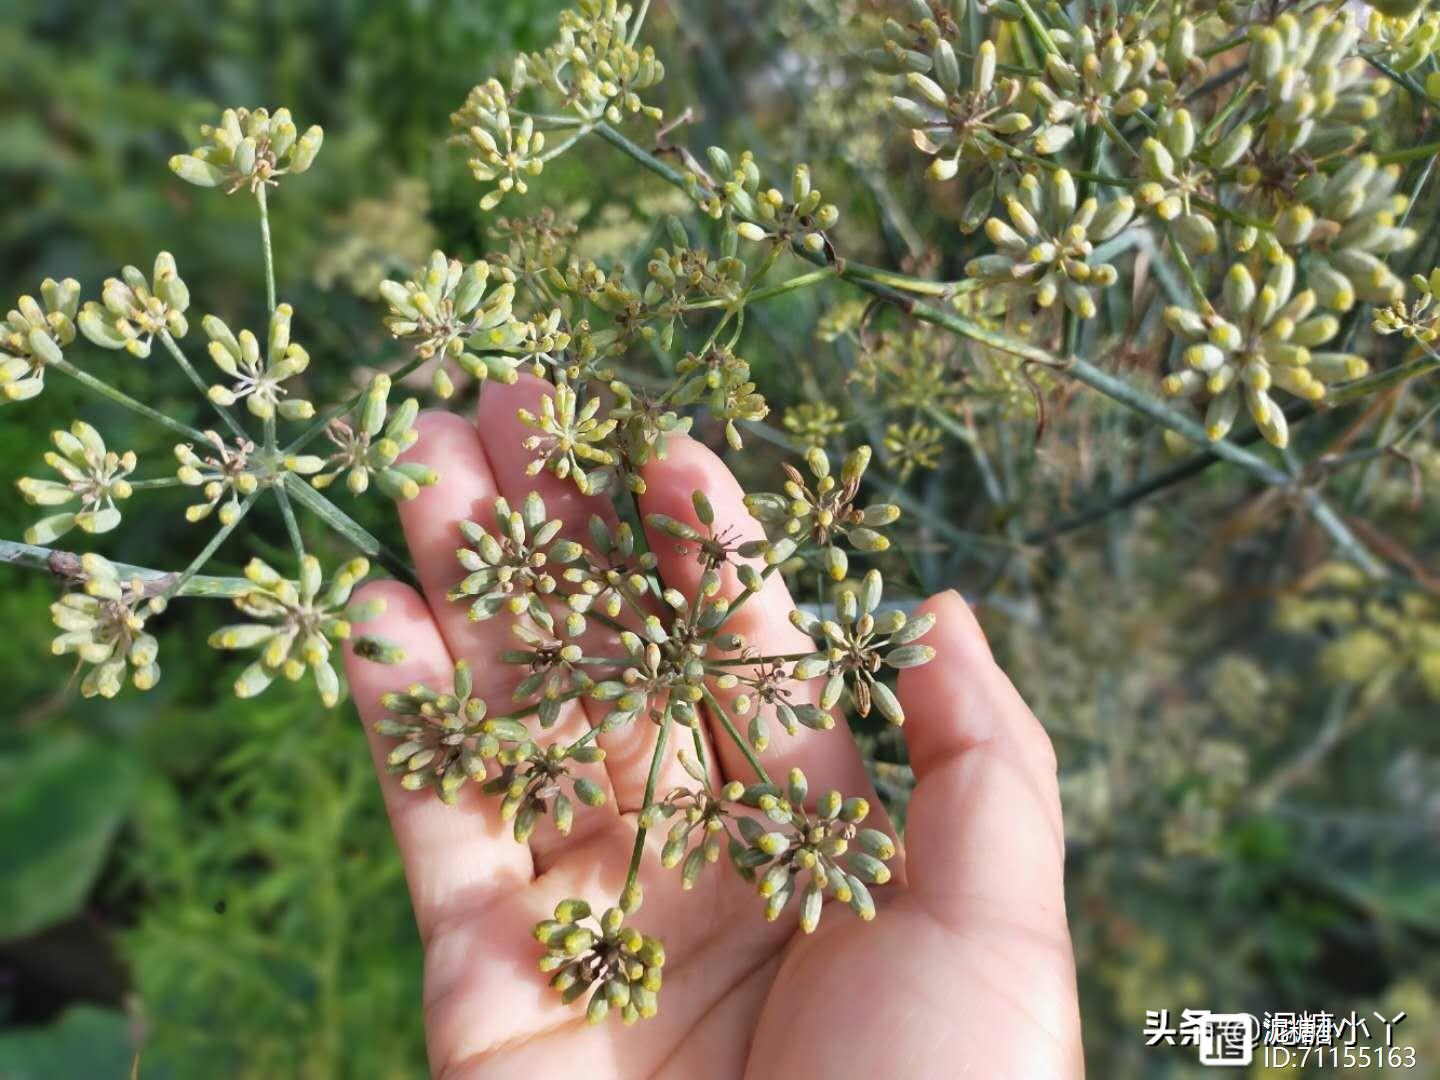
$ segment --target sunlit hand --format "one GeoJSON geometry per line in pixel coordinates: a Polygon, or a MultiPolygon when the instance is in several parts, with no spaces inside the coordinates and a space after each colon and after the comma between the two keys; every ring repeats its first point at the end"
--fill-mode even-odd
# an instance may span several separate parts
{"type": "MultiPolygon", "coordinates": [[[[939,623],[924,640],[937,650],[932,664],[902,672],[899,693],[907,718],[904,730],[917,780],[894,882],[874,890],[880,914],[864,924],[841,905],[828,903],[818,931],[806,936],[797,929],[794,906],[775,924],[764,921],[762,900],[721,858],[688,894],[657,859],[665,828],[654,830],[640,876],[645,899],[632,924],[664,941],[667,956],[658,1015],[626,1029],[615,1018],[595,1027],[546,985],[531,928],[567,896],[587,897],[598,910],[613,902],[623,885],[657,729],[645,719],[599,739],[608,754],[592,775],[611,795],[606,807],[578,810],[570,836],[543,820],[526,846],[515,843],[494,799],[466,784],[455,807],[381,779],[425,951],[424,1010],[431,1071],[441,1077],[903,1077],[1058,1078],[1082,1073],[1075,980],[1062,891],[1063,839],[1053,752],[1044,731],[996,664],[966,603],[952,591],[926,601],[939,623]]],[[[404,646],[405,662],[388,667],[346,657],[353,693],[368,730],[381,716],[380,695],[416,681],[447,689],[454,659],[471,661],[476,695],[507,712],[518,669],[497,659],[516,644],[503,617],[475,624],[445,593],[460,577],[457,522],[468,517],[489,526],[497,494],[516,502],[537,489],[569,535],[584,539],[591,514],[612,515],[607,501],[581,497],[569,481],[527,474],[517,407],[536,408],[544,384],[525,378],[518,385],[485,387],[476,424],[453,414],[425,414],[412,456],[439,470],[440,482],[399,508],[424,595],[392,581],[371,585],[363,596],[385,598],[387,613],[367,628],[404,646]]],[[[666,459],[647,468],[642,510],[696,523],[690,495],[706,492],[718,521],[753,539],[762,534],[742,506],[740,487],[718,458],[693,439],[671,438],[666,459]]],[[[775,737],[761,760],[779,778],[797,765],[806,773],[812,798],[831,788],[865,796],[887,831],[856,746],[842,726],[775,737]]],[[[726,624],[765,654],[790,654],[810,647],[786,617],[793,604],[778,574],[726,624]]],[[[700,569],[672,538],[652,532],[648,537],[666,583],[691,591],[700,569]]],[[[716,781],[755,779],[737,749],[719,728],[706,733],[716,781]]],[[[570,703],[549,736],[572,739],[604,715],[599,703],[570,703]]],[[[687,782],[678,762],[667,754],[659,791],[687,782]]],[[[390,747],[372,734],[372,752],[381,766],[390,747]]]]}

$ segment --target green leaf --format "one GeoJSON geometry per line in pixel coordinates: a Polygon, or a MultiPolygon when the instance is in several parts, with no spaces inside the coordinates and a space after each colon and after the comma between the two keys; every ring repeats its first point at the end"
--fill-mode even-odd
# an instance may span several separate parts
{"type": "Polygon", "coordinates": [[[69,1008],[57,1021],[40,1028],[11,1030],[0,1035],[0,1075],[9,1080],[68,1080],[75,1077],[125,1077],[130,1075],[133,1053],[124,1016],[120,1012],[77,1004],[69,1008]]]}
{"type": "Polygon", "coordinates": [[[0,867],[0,941],[22,937],[70,917],[82,906],[108,851],[113,835],[134,806],[139,772],[133,759],[98,741],[78,738],[61,740],[47,738],[27,752],[0,756],[0,867]]]}

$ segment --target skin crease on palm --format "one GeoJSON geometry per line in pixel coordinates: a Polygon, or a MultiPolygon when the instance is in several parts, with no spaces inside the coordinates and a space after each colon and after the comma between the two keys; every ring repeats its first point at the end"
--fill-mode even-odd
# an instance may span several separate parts
{"type": "MultiPolygon", "coordinates": [[[[879,915],[868,924],[832,901],[812,936],[798,931],[794,903],[778,922],[765,922],[761,898],[721,860],[688,893],[658,859],[666,828],[652,830],[640,875],[645,903],[629,922],[664,941],[667,957],[658,1015],[628,1028],[614,1019],[594,1027],[546,985],[532,928],[565,896],[586,897],[598,911],[614,901],[624,881],[657,727],[644,719],[601,739],[607,760],[587,769],[611,794],[605,807],[579,810],[568,838],[542,820],[527,846],[515,843],[493,800],[467,784],[454,807],[380,777],[425,950],[424,1015],[431,1072],[448,1080],[490,1077],[1072,1077],[1083,1073],[1074,969],[1063,901],[1063,840],[1054,753],[1042,728],[994,661],[977,622],[958,593],[946,592],[925,601],[939,622],[924,640],[938,651],[933,663],[900,674],[905,734],[917,780],[893,883],[875,889],[879,915]]],[[[497,661],[501,650],[516,647],[504,617],[473,624],[445,592],[463,573],[455,559],[461,518],[493,524],[492,500],[538,490],[567,535],[583,538],[590,514],[613,516],[606,500],[582,497],[568,480],[529,475],[518,408],[535,410],[545,384],[524,376],[516,386],[486,385],[476,422],[451,413],[425,413],[411,457],[435,467],[442,479],[399,509],[424,596],[396,582],[372,583],[361,595],[386,599],[387,613],[365,629],[400,642],[407,656],[399,666],[381,666],[347,655],[347,674],[367,732],[381,714],[379,696],[417,681],[448,689],[452,662],[463,657],[475,668],[475,693],[505,712],[521,670],[497,661]]],[[[696,523],[690,493],[704,490],[721,526],[760,536],[741,503],[742,490],[718,457],[691,438],[670,438],[667,458],[648,467],[641,508],[696,523]]],[[[773,777],[804,769],[812,800],[830,787],[871,800],[871,824],[892,833],[843,722],[829,732],[777,733],[761,758],[773,777]]],[[[786,618],[792,602],[778,575],[727,624],[766,654],[786,654],[808,647],[786,618]]],[[[665,581],[687,592],[700,570],[676,539],[649,533],[665,581]]],[[[716,782],[752,776],[729,740],[704,733],[716,782]]],[[[589,703],[571,703],[549,737],[573,738],[603,714],[589,703]]],[[[660,777],[660,793],[688,781],[672,753],[692,737],[678,728],[660,777]]],[[[371,749],[380,767],[389,748],[372,733],[371,749]]],[[[604,656],[598,637],[585,647],[604,656]]]]}

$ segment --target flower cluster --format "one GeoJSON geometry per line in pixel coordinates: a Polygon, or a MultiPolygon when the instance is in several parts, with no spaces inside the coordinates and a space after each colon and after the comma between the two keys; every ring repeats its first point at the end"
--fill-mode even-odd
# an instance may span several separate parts
{"type": "Polygon", "coordinates": [[[326,586],[318,558],[308,555],[302,560],[299,581],[289,581],[257,557],[246,566],[245,576],[252,584],[251,590],[235,599],[236,607],[253,621],[226,626],[210,636],[211,647],[229,650],[262,648],[262,655],[247,667],[234,685],[238,697],[247,698],[265,691],[278,676],[297,682],[308,668],[312,673],[322,700],[329,708],[339,701],[341,690],[339,676],[329,661],[333,642],[349,638],[352,622],[364,621],[381,613],[373,606],[344,609],[355,586],[370,572],[367,559],[354,559],[339,569],[326,586]]]}
{"type": "MultiPolygon", "coordinates": [[[[418,686],[385,697],[379,732],[398,741],[388,761],[406,788],[432,788],[448,802],[472,779],[484,796],[495,797],[518,842],[527,842],[544,820],[560,834],[570,832],[579,811],[605,802],[604,789],[575,770],[604,758],[592,737],[642,722],[660,728],[660,746],[673,728],[696,728],[707,714],[724,717],[723,727],[749,757],[769,743],[768,714],[791,734],[803,726],[826,731],[845,686],[859,714],[875,709],[896,724],[904,716],[880,672],[928,662],[934,652],[918,642],[934,621],[880,610],[880,573],[867,573],[861,592],[842,591],[832,621],[792,615],[796,627],[823,636],[821,651],[800,659],[762,655],[726,624],[799,549],[795,539],[739,541],[730,529],[717,526],[713,507],[700,491],[691,498],[696,525],[658,513],[646,517],[656,544],[671,543],[700,566],[698,582],[689,594],[659,581],[655,554],[639,550],[633,529],[592,519],[588,543],[566,537],[533,491],[517,508],[497,498],[492,527],[465,520],[458,558],[467,575],[449,593],[477,619],[508,618],[521,647],[504,651],[500,660],[526,671],[512,693],[513,711],[498,717],[473,695],[470,669],[462,662],[449,692],[418,686]],[[552,729],[563,705],[584,700],[605,708],[604,719],[579,740],[542,743],[526,722],[533,717],[542,731],[552,729]],[[826,677],[817,705],[801,692],[806,679],[826,677]],[[741,592],[728,599],[720,588],[727,567],[737,576],[741,592]],[[748,738],[735,729],[732,716],[750,717],[748,738]]],[[[693,782],[647,800],[639,813],[638,852],[647,830],[674,818],[659,857],[664,867],[678,867],[686,889],[726,850],[736,872],[757,884],[771,919],[802,893],[800,926],[813,931],[825,895],[849,904],[865,919],[875,914],[868,886],[886,881],[894,844],[880,832],[860,827],[869,809],[864,799],[828,793],[807,811],[804,778],[794,774],[785,796],[758,770],[754,783],[713,787],[705,768],[687,753],[680,757],[693,782]],[[756,811],[773,823],[765,829],[757,825],[756,811]]],[[[882,506],[863,512],[852,507],[869,451],[851,453],[837,483],[821,450],[808,455],[818,490],[793,529],[803,540],[880,550],[884,542],[864,521],[891,521],[899,511],[882,506]]],[[[620,939],[597,945],[592,933],[576,928],[583,915],[560,915],[536,928],[550,950],[542,967],[563,973],[555,985],[569,1001],[598,983],[605,989],[589,998],[592,1020],[623,1006],[620,989],[611,968],[620,939]]],[[[640,903],[633,867],[620,906],[632,911],[640,903]]]]}
{"type": "Polygon", "coordinates": [[[930,631],[935,621],[932,614],[911,620],[899,609],[879,612],[883,579],[877,569],[868,571],[859,590],[843,589],[836,600],[834,617],[826,620],[799,610],[792,613],[792,622],[803,632],[823,638],[823,649],[795,663],[793,677],[802,680],[824,677],[826,681],[819,699],[819,708],[827,710],[835,706],[846,688],[859,715],[868,716],[873,705],[890,724],[899,725],[904,722],[904,712],[894,693],[874,676],[885,666],[896,669],[923,665],[935,657],[932,647],[913,643],[930,631]]]}
{"type": "MultiPolygon", "coordinates": [[[[515,381],[515,362],[504,353],[520,344],[526,332],[511,316],[515,289],[505,270],[496,274],[501,283],[490,289],[491,265],[483,261],[465,265],[437,250],[412,281],[382,280],[378,290],[390,309],[385,322],[394,337],[411,343],[419,359],[426,360],[438,356],[453,359],[468,375],[482,380],[492,375],[504,383],[515,381]]],[[[435,391],[442,397],[450,396],[452,384],[442,365],[434,373],[435,391]]]]}
{"type": "Polygon", "coordinates": [[[887,884],[892,874],[885,862],[896,854],[894,842],[882,831],[860,827],[871,809],[863,797],[846,798],[833,789],[817,798],[814,811],[804,809],[808,794],[808,782],[802,771],[792,768],[784,791],[772,784],[758,784],[744,790],[740,799],[741,805],[760,811],[762,816],[738,816],[737,827],[745,846],[734,858],[757,883],[767,919],[776,920],[793,899],[800,898],[799,927],[808,934],[817,928],[826,894],[851,907],[855,914],[868,922],[877,913],[869,886],[887,884]]]}
{"type": "Polygon", "coordinates": [[[1350,149],[1364,137],[1363,123],[1378,116],[1389,83],[1372,77],[1365,59],[1351,54],[1363,30],[1349,7],[1338,9],[1321,3],[1303,14],[1284,12],[1270,25],[1255,24],[1250,31],[1250,75],[1262,89],[1270,114],[1260,133],[1258,151],[1278,158],[1305,152],[1311,159],[1321,159],[1350,149]]]}
{"type": "Polygon", "coordinates": [[[77,577],[80,590],[68,592],[51,606],[52,620],[61,633],[52,640],[52,651],[57,655],[76,654],[81,665],[88,667],[79,685],[83,696],[113,698],[122,687],[127,670],[136,689],[149,690],[159,679],[157,638],[145,631],[147,618],[164,610],[166,600],[139,577],[123,578],[119,568],[96,553],[88,553],[81,558],[77,577]]]}
{"type": "Polygon", "coordinates": [[[168,334],[175,338],[182,338],[188,331],[188,323],[184,316],[189,304],[189,290],[178,274],[174,258],[167,252],[161,252],[156,258],[151,278],[147,281],[141,271],[130,265],[122,269],[121,278],[107,278],[102,291],[102,304],[87,302],[77,318],[78,327],[88,340],[104,348],[122,349],[139,358],[147,357],[156,334],[168,334]]]}
{"type": "Polygon", "coordinates": [[[269,420],[278,415],[286,420],[297,421],[311,418],[316,410],[308,400],[288,397],[287,381],[304,372],[309,364],[309,353],[297,342],[291,340],[292,307],[282,303],[272,312],[263,358],[260,343],[253,332],[243,328],[237,336],[218,316],[207,315],[201,323],[210,340],[209,355],[217,367],[235,382],[229,387],[219,384],[210,386],[208,396],[216,405],[229,406],[243,399],[250,413],[263,420],[269,420]]]}
{"type": "Polygon", "coordinates": [[[252,466],[250,458],[256,447],[246,439],[232,446],[227,444],[217,432],[207,431],[199,453],[193,443],[176,444],[174,451],[179,463],[178,478],[183,486],[201,488],[204,501],[193,504],[186,509],[186,519],[192,523],[202,521],[219,507],[218,519],[222,525],[229,525],[238,518],[243,499],[252,496],[260,487],[260,474],[252,466]]]}
{"type": "Polygon", "coordinates": [[[1397,678],[1413,677],[1431,699],[1440,702],[1440,604],[1424,592],[1376,590],[1367,578],[1348,565],[1336,563],[1324,566],[1306,580],[1305,587],[1283,598],[1276,612],[1276,624],[1287,632],[1320,636],[1324,642],[1316,657],[1321,674],[1330,682],[1373,688],[1383,697],[1397,678]]]}
{"type": "Polygon", "coordinates": [[[1192,116],[1188,109],[1178,108],[1164,113],[1158,123],[1157,135],[1146,139],[1141,149],[1142,171],[1146,181],[1135,191],[1140,204],[1153,210],[1162,221],[1173,222],[1180,240],[1188,250],[1200,255],[1212,254],[1219,246],[1218,231],[1213,221],[1202,210],[1202,198],[1207,204],[1214,199],[1215,172],[1233,168],[1249,149],[1253,133],[1248,125],[1240,125],[1213,146],[1200,146],[1192,116]]]}
{"type": "Polygon", "coordinates": [[[280,108],[272,114],[263,109],[224,109],[219,125],[202,125],[201,134],[207,142],[186,154],[176,155],[169,162],[171,170],[183,180],[201,187],[224,187],[229,194],[245,188],[253,192],[276,185],[280,176],[304,173],[314,162],[323,141],[323,130],[314,124],[301,135],[288,109],[280,108]]]}
{"type": "Polygon", "coordinates": [[[27,543],[48,544],[76,527],[93,534],[111,531],[121,523],[121,513],[115,502],[130,498],[132,486],[126,478],[136,469],[137,461],[133,451],[118,454],[109,450],[96,428],[77,419],[68,431],[54,431],[51,437],[57,451],[46,452],[45,462],[60,475],[61,481],[21,478],[17,485],[29,504],[51,508],[78,502],[80,508],[47,516],[26,531],[27,543]]]}
{"type": "Polygon", "coordinates": [[[1261,282],[1242,264],[1233,265],[1225,279],[1218,309],[1201,313],[1175,305],[1166,310],[1165,319],[1174,332],[1194,343],[1183,354],[1185,367],[1165,379],[1164,388],[1172,396],[1203,392],[1211,398],[1204,422],[1210,439],[1222,439],[1232,427],[1242,400],[1266,440],[1281,448],[1288,443],[1288,426],[1284,412],[1271,397],[1272,390],[1282,390],[1309,402],[1324,398],[1328,382],[1358,378],[1368,369],[1363,357],[1343,352],[1313,352],[1336,337],[1340,323],[1335,316],[1319,311],[1315,290],[1296,291],[1296,266],[1287,258],[1271,267],[1261,282]]]}
{"type": "Polygon", "coordinates": [[[42,283],[41,292],[44,307],[29,295],[21,296],[0,327],[0,404],[23,401],[33,398],[43,390],[46,365],[63,361],[63,349],[75,341],[80,282],[70,278],[58,281],[48,278],[42,283]]]}
{"type": "MultiPolygon", "coordinates": [[[[395,499],[406,500],[416,497],[421,487],[437,483],[438,473],[421,462],[397,462],[398,457],[415,444],[419,436],[413,427],[419,411],[418,401],[410,397],[392,412],[387,404],[392,381],[388,375],[380,374],[373,378],[362,399],[357,424],[353,425],[343,419],[335,419],[326,428],[327,437],[338,449],[320,464],[311,480],[315,487],[325,489],[343,474],[349,492],[357,496],[366,493],[373,479],[385,494],[395,499]]],[[[290,461],[290,467],[299,472],[300,461],[290,461]]]]}
{"type": "Polygon", "coordinates": [[[714,176],[691,169],[686,178],[686,189],[702,211],[717,220],[724,219],[741,238],[754,242],[771,241],[783,245],[796,244],[814,256],[826,251],[826,230],[832,229],[840,218],[836,205],[824,202],[821,192],[812,186],[809,166],[801,164],[794,168],[788,198],[775,187],[762,187],[763,177],[751,151],[744,151],[737,162],[722,148],[713,145],[707,152],[714,176]]]}
{"type": "Polygon", "coordinates": [[[1436,297],[1440,295],[1440,268],[1436,268],[1428,275],[1415,274],[1410,282],[1419,296],[1412,302],[1406,302],[1403,297],[1376,311],[1373,322],[1374,331],[1383,335],[1400,333],[1405,337],[1428,345],[1440,338],[1440,306],[1436,306],[1436,297]]]}
{"type": "Polygon", "coordinates": [[[547,950],[540,963],[542,971],[551,974],[550,983],[567,1005],[588,997],[585,1016],[592,1025],[603,1022],[612,1010],[627,1023],[656,1015],[665,954],[662,942],[624,924],[625,913],[621,907],[608,908],[597,918],[592,917],[590,905],[582,899],[567,899],[557,904],[553,919],[538,923],[534,934],[547,950]]]}
{"type": "Polygon", "coordinates": [[[874,553],[887,550],[890,541],[876,530],[899,519],[901,509],[893,504],[876,503],[862,509],[856,505],[859,490],[873,453],[864,445],[845,457],[838,477],[832,474],[829,457],[823,450],[811,447],[804,456],[813,481],[813,487],[794,466],[784,465],[787,478],[783,493],[756,493],[745,496],[746,508],[760,521],[775,528],[792,541],[804,540],[817,547],[825,569],[836,582],[846,578],[849,561],[841,540],[861,551],[874,553]]]}
{"type": "Polygon", "coordinates": [[[450,118],[456,130],[450,141],[466,151],[473,176],[483,183],[496,184],[481,200],[481,209],[491,210],[509,193],[526,194],[528,177],[539,175],[545,164],[575,140],[570,139],[546,152],[546,136],[532,115],[522,114],[516,124],[512,105],[515,98],[531,88],[559,104],[568,114],[561,127],[578,126],[584,131],[601,122],[619,124],[627,114],[640,113],[657,120],[661,111],[643,103],[640,93],[657,85],[664,78],[664,67],[650,47],[636,49],[631,28],[632,8],[615,0],[580,0],[576,8],[562,12],[557,40],[543,50],[515,57],[509,89],[494,77],[474,87],[461,107],[450,118]]]}
{"type": "Polygon", "coordinates": [[[1092,264],[1090,259],[1096,245],[1115,237],[1130,221],[1136,208],[1133,198],[1123,195],[1103,205],[1094,196],[1078,202],[1076,182],[1064,168],[1049,173],[1045,179],[1027,173],[1004,202],[1009,221],[993,216],[986,224],[986,234],[999,251],[975,258],[965,268],[971,276],[1011,285],[1043,308],[1051,308],[1057,298],[1080,319],[1094,318],[1097,308],[1092,289],[1114,285],[1119,273],[1111,263],[1092,264]]]}
{"type": "MultiPolygon", "coordinates": [[[[1307,277],[1324,306],[1340,312],[1350,311],[1357,300],[1385,305],[1403,297],[1403,283],[1384,261],[1391,255],[1414,246],[1418,233],[1400,223],[1409,207],[1409,198],[1395,191],[1401,175],[1398,166],[1381,167],[1374,155],[1364,154],[1353,158],[1327,177],[1315,172],[1296,188],[1297,203],[1282,213],[1275,225],[1275,244],[1310,253],[1307,277]]],[[[1275,249],[1262,247],[1271,262],[1282,257],[1275,249]]]]}

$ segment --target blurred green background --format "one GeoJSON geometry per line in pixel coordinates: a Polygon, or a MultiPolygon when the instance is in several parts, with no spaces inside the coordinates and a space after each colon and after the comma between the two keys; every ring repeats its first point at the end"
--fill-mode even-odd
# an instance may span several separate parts
{"type": "MultiPolygon", "coordinates": [[[[1182,1075],[1190,1054],[1146,1049],[1141,1033],[1146,1009],[1409,1011],[1399,1033],[1440,1065],[1440,734],[1435,704],[1413,685],[1315,677],[1324,637],[1270,629],[1276,570],[1262,526],[1220,518],[1226,474],[1217,469],[1189,495],[1072,539],[1031,565],[1025,596],[990,595],[986,622],[1017,681],[1055,736],[1065,770],[1071,911],[1094,1076],[1182,1075]],[[1228,558],[1206,548],[1196,521],[1235,539],[1228,558]]],[[[106,703],[82,702],[48,648],[53,585],[40,574],[0,571],[0,664],[10,719],[0,724],[0,1078],[126,1076],[139,1046],[142,1077],[422,1076],[418,943],[371,767],[349,706],[322,712],[308,687],[278,686],[257,703],[231,697],[234,669],[201,643],[218,616],[204,603],[178,605],[163,622],[160,686],[106,703]]],[[[224,104],[283,105],[328,133],[318,166],[272,202],[281,293],[298,311],[297,337],[311,347],[316,400],[333,400],[390,351],[367,292],[439,243],[454,255],[478,256],[495,221],[477,211],[479,191],[445,143],[450,110],[511,52],[547,39],[557,0],[178,0],[165,4],[11,1],[0,28],[0,294],[8,303],[49,275],[79,277],[89,294],[121,265],[172,250],[200,308],[255,326],[264,298],[251,205],[182,186],[164,166],[224,104]]],[[[785,11],[823,4],[657,4],[650,35],[671,68],[670,105],[700,110],[688,141],[767,139],[777,160],[808,159],[857,191],[847,212],[874,262],[904,257],[885,169],[875,170],[875,117],[844,126],[823,96],[794,91],[808,61],[785,11]]],[[[30,516],[9,480],[38,468],[47,432],[81,415],[150,462],[168,462],[170,440],[82,397],[57,377],[39,400],[0,412],[0,536],[17,538],[30,516]]],[[[664,192],[594,146],[548,167],[529,203],[566,209],[597,254],[644,248],[635,214],[664,192]]],[[[135,514],[100,550],[119,561],[180,567],[205,540],[176,513],[135,514]]],[[[116,384],[177,417],[205,425],[205,409],[167,366],[104,356],[116,384]]],[[[817,312],[797,301],[761,330],[809,349],[817,312]]],[[[1036,466],[1052,497],[1073,451],[1051,437],[1036,466]]],[[[1433,498],[1396,525],[1434,544],[1438,522],[1433,498]]],[[[785,404],[784,363],[756,363],[762,391],[785,404]]],[[[213,573],[235,573],[243,551],[225,548],[213,573]]],[[[966,507],[969,493],[952,477],[941,501],[966,507]]],[[[283,538],[277,522],[255,518],[252,536],[283,538]]],[[[395,527],[372,505],[366,524],[391,537],[395,527]]],[[[1005,522],[962,520],[965,528],[1003,530],[1005,522]]],[[[1118,435],[1106,454],[1136,449],[1118,435]]]]}

